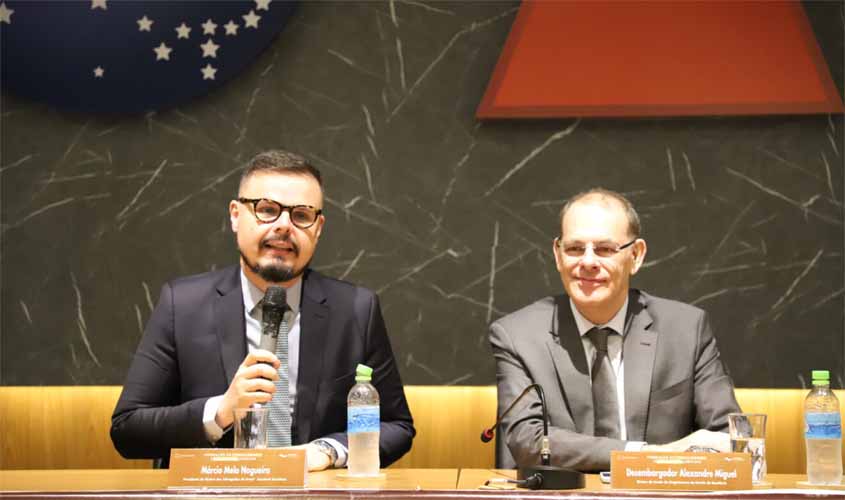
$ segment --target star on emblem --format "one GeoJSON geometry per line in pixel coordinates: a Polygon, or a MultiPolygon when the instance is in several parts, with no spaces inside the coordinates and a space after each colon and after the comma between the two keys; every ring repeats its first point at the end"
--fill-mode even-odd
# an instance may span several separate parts
{"type": "Polygon", "coordinates": [[[206,22],[201,25],[203,29],[203,34],[208,35],[214,35],[217,27],[218,25],[214,23],[210,18],[206,22]]]}
{"type": "Polygon", "coordinates": [[[104,70],[102,67],[98,66],[93,70],[94,76],[96,78],[103,78],[104,74],[104,70]]]}
{"type": "Polygon", "coordinates": [[[246,15],[241,16],[245,22],[245,27],[249,28],[250,27],[257,29],[258,27],[258,22],[262,17],[258,16],[252,10],[246,15]]]}
{"type": "Polygon", "coordinates": [[[91,0],[91,9],[98,9],[107,10],[107,0],[91,0]]]}
{"type": "Polygon", "coordinates": [[[179,26],[174,29],[177,33],[177,39],[188,39],[192,28],[188,27],[184,22],[179,26]]]}
{"type": "Polygon", "coordinates": [[[272,0],[255,0],[256,6],[256,10],[269,10],[269,5],[271,1],[272,0]]]}
{"type": "Polygon", "coordinates": [[[216,58],[216,53],[220,46],[214,43],[212,39],[209,38],[206,43],[199,45],[202,49],[203,53],[203,58],[209,57],[216,58]]]}
{"type": "Polygon", "coordinates": [[[5,3],[0,3],[0,24],[4,23],[11,24],[11,16],[14,12],[14,10],[6,8],[5,3]]]}
{"type": "Polygon", "coordinates": [[[139,31],[144,31],[149,32],[151,31],[151,27],[154,21],[150,19],[145,15],[141,18],[136,21],[139,27],[139,31]]]}
{"type": "Polygon", "coordinates": [[[230,19],[228,23],[224,25],[225,33],[227,36],[230,35],[237,35],[237,30],[239,26],[239,25],[235,23],[231,20],[230,19]]]}
{"type": "Polygon", "coordinates": [[[160,42],[162,43],[158,47],[152,49],[156,54],[156,60],[165,60],[170,61],[170,54],[173,49],[166,46],[164,42],[160,42]]]}
{"type": "Polygon", "coordinates": [[[216,75],[217,69],[213,67],[208,63],[204,68],[200,68],[203,75],[203,80],[214,80],[216,75]]]}

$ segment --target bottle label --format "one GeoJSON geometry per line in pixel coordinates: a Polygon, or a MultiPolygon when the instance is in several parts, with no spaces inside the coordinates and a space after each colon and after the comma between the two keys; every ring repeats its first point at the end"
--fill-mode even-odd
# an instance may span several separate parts
{"type": "Polygon", "coordinates": [[[379,406],[354,406],[348,407],[347,414],[347,433],[373,432],[378,432],[380,429],[380,411],[379,406]]]}
{"type": "Polygon", "coordinates": [[[837,439],[841,438],[841,420],[839,412],[813,412],[805,414],[805,435],[807,439],[837,439]]]}

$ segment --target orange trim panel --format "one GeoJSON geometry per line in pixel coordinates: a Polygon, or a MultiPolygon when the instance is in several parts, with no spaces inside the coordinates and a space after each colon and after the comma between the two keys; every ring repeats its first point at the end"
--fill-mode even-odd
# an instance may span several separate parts
{"type": "Polygon", "coordinates": [[[842,113],[842,98],[834,83],[802,6],[794,1],[729,1],[591,0],[571,1],[524,0],[476,115],[480,118],[542,118],[584,116],[654,116],[842,113]]]}

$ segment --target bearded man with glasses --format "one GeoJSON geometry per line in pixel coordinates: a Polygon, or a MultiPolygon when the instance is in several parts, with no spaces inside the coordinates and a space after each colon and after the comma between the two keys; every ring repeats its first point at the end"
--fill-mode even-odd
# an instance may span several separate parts
{"type": "Polygon", "coordinates": [[[309,470],[345,466],[347,454],[346,395],[355,382],[355,368],[360,362],[374,369],[372,382],[380,394],[380,462],[384,468],[409,451],[415,430],[376,295],[372,291],[324,276],[308,268],[324,226],[322,179],[318,170],[298,155],[282,151],[270,151],[257,155],[244,168],[237,198],[229,203],[230,220],[240,254],[240,264],[208,273],[178,279],[165,284],[133,360],[112,419],[111,437],[116,448],[125,458],[154,458],[166,465],[172,448],[232,447],[233,409],[268,404],[272,411],[289,412],[282,421],[279,442],[306,447],[309,470]],[[279,337],[286,333],[285,355],[261,349],[262,299],[270,285],[285,288],[285,325],[279,329],[279,337]],[[277,390],[285,396],[272,401],[277,390]],[[283,390],[278,389],[280,380],[286,380],[283,390]]]}
{"type": "Polygon", "coordinates": [[[550,453],[552,465],[588,472],[609,470],[611,450],[646,450],[669,451],[703,450],[730,451],[727,414],[739,411],[730,377],[722,363],[706,312],[693,306],[647,294],[630,286],[630,279],[643,265],[648,245],[640,235],[640,220],[631,203],[619,193],[598,188],[573,196],[560,212],[560,233],[551,246],[566,294],[544,298],[491,324],[490,338],[497,370],[499,415],[530,384],[542,385],[549,414],[549,450],[541,449],[543,418],[538,397],[532,392],[501,421],[499,439],[506,445],[498,447],[497,467],[539,465],[541,453],[550,453]]]}

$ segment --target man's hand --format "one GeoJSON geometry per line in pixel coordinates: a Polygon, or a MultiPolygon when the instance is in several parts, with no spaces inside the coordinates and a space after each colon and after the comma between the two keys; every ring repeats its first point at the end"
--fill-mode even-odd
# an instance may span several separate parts
{"type": "Polygon", "coordinates": [[[232,425],[234,419],[233,412],[235,408],[247,408],[256,403],[265,403],[270,401],[275,390],[274,381],[278,379],[277,371],[280,365],[278,358],[271,352],[259,349],[252,353],[249,353],[239,367],[230,385],[222,398],[215,417],[215,421],[220,428],[225,429],[232,425]]]}
{"type": "Polygon", "coordinates": [[[692,446],[715,449],[721,452],[730,452],[730,438],[727,433],[710,431],[705,429],[700,429],[685,437],[677,441],[661,445],[647,445],[643,447],[643,451],[660,451],[683,452],[692,446]]]}
{"type": "Polygon", "coordinates": [[[312,443],[300,445],[290,447],[293,449],[305,449],[308,467],[309,472],[319,471],[327,469],[333,465],[331,462],[331,457],[318,446],[312,443]]]}

